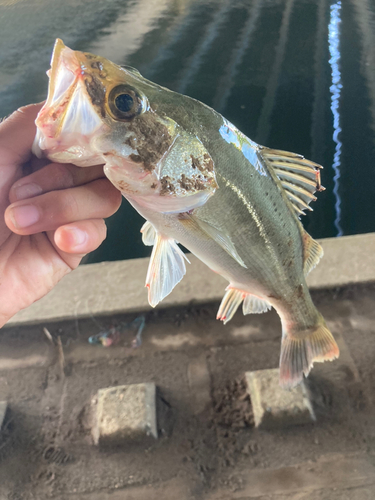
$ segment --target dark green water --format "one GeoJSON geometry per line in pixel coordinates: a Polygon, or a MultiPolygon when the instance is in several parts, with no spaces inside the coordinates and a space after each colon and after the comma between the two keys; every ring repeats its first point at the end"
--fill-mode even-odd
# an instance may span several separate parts
{"type": "MultiPolygon", "coordinates": [[[[91,0],[0,0],[0,116],[6,115],[20,105],[45,99],[47,85],[47,71],[54,38],[59,37],[72,48],[100,54],[120,64],[129,64],[139,69],[144,75],[160,84],[196,98],[215,108],[252,139],[271,147],[300,153],[325,166],[322,177],[326,189],[313,205],[314,212],[303,218],[304,225],[315,238],[375,231],[375,165],[375,3],[371,0],[214,0],[147,0],[95,2],[91,0]]],[[[90,262],[148,256],[150,249],[142,245],[139,231],[143,219],[124,201],[120,211],[108,221],[109,237],[90,258],[90,262]]]]}

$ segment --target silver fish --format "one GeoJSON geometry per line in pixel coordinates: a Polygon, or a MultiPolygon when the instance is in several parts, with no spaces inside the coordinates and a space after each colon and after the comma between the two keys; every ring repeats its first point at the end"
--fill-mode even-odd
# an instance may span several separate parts
{"type": "Polygon", "coordinates": [[[227,323],[242,303],[243,314],[265,312],[273,306],[281,317],[282,339],[280,362],[280,381],[283,386],[293,386],[308,374],[314,362],[335,359],[339,353],[337,344],[311,299],[305,278],[323,255],[322,247],[303,230],[299,217],[315,198],[314,192],[320,189],[320,166],[296,154],[262,147],[245,136],[232,124],[212,109],[198,101],[163,88],[145,79],[134,68],[118,66],[100,56],[71,50],[57,39],[52,58],[48,98],[36,121],[37,133],[33,148],[35,154],[60,162],[71,162],[82,167],[103,164],[105,174],[131,204],[147,220],[142,229],[144,244],[153,246],[146,282],[150,304],[155,307],[184,276],[186,257],[177,243],[184,245],[210,268],[224,277],[229,282],[216,317],[227,323]]]}

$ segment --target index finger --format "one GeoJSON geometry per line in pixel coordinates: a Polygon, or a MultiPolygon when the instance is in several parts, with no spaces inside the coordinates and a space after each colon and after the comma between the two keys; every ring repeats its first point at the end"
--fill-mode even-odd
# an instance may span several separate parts
{"type": "Polygon", "coordinates": [[[83,168],[70,164],[51,163],[27,176],[20,179],[10,188],[9,199],[11,203],[19,200],[38,196],[44,193],[57,190],[67,189],[85,184],[97,179],[105,177],[102,165],[83,168]]]}
{"type": "Polygon", "coordinates": [[[44,103],[39,103],[21,107],[0,124],[0,163],[2,166],[13,165],[19,165],[27,161],[31,155],[31,148],[36,132],[35,120],[39,111],[44,103]]]}

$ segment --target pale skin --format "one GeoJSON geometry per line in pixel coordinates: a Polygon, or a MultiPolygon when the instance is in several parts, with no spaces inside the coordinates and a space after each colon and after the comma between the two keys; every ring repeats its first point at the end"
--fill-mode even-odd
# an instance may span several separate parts
{"type": "Polygon", "coordinates": [[[121,193],[105,178],[102,166],[82,168],[69,164],[52,163],[47,160],[39,160],[31,154],[31,147],[36,131],[34,121],[42,104],[27,106],[18,110],[0,124],[0,327],[4,325],[11,317],[45,295],[68,273],[77,267],[84,256],[98,247],[106,237],[106,228],[104,219],[116,212],[121,203],[121,193]]]}

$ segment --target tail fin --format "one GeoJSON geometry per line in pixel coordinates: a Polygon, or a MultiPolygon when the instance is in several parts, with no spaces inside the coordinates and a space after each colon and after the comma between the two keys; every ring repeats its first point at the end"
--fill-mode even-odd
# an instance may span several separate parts
{"type": "Polygon", "coordinates": [[[303,374],[307,377],[312,367],[314,362],[331,361],[339,356],[339,348],[322,317],[320,322],[316,327],[294,333],[285,332],[282,342],[280,360],[280,385],[287,388],[293,387],[303,379],[303,374]]]}

